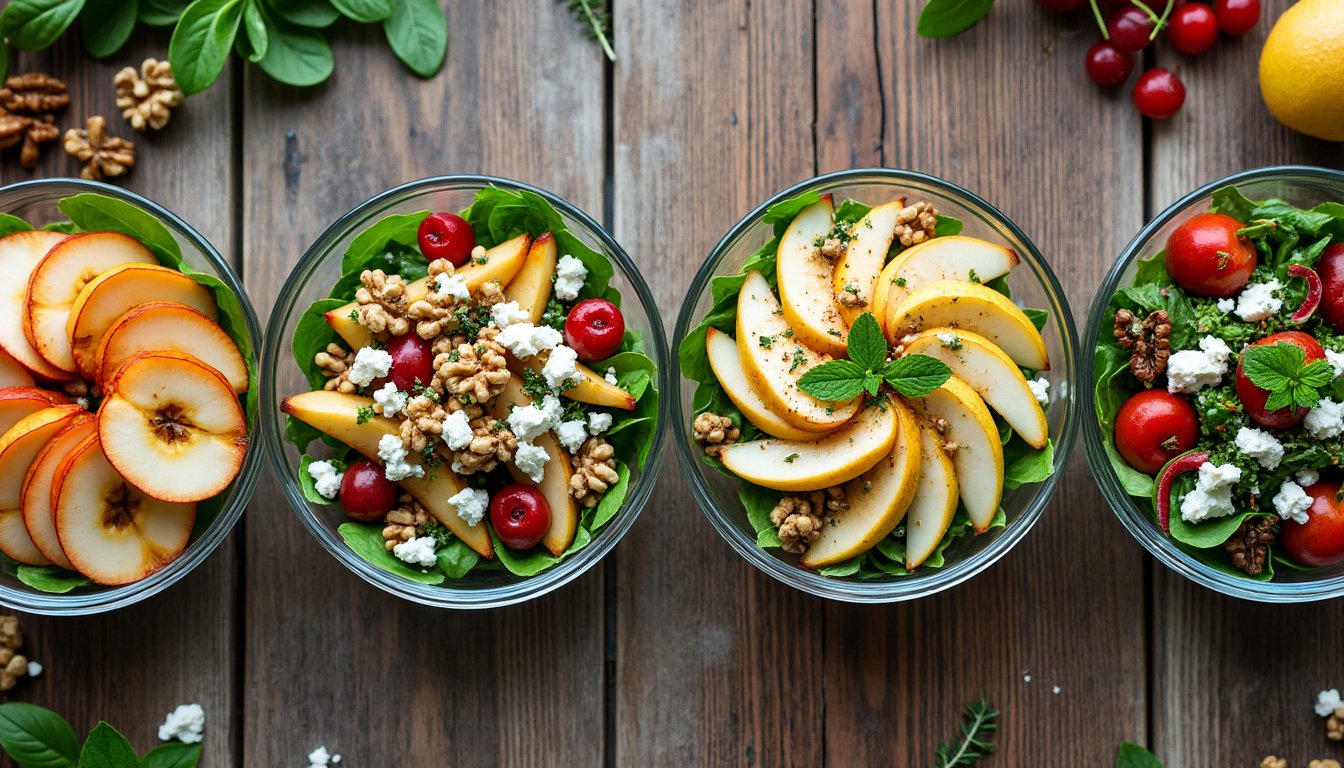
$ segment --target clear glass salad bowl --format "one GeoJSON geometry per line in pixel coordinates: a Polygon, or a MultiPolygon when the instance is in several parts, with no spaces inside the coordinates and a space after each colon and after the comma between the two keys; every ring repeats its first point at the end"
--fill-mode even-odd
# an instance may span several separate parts
{"type": "MultiPolygon", "coordinates": [[[[186,550],[174,561],[141,581],[117,587],[84,586],[64,594],[45,593],[26,586],[14,574],[12,564],[0,570],[0,604],[20,610],[47,615],[89,615],[129,606],[169,588],[202,563],[221,544],[243,513],[262,470],[262,448],[256,441],[255,414],[249,414],[249,433],[253,442],[237,477],[226,491],[215,517],[202,529],[199,523],[186,550]]],[[[235,294],[245,322],[249,349],[243,350],[254,368],[257,363],[256,351],[260,348],[261,332],[257,316],[231,266],[203,236],[173,213],[140,195],[112,185],[76,179],[59,178],[25,181],[0,188],[0,211],[21,217],[35,226],[67,219],[58,207],[60,199],[83,193],[97,193],[134,205],[159,220],[171,233],[180,246],[185,264],[222,281],[235,294]]]]}
{"type": "Polygon", "coordinates": [[[593,537],[591,542],[553,567],[527,578],[504,571],[476,569],[461,579],[451,579],[437,585],[419,584],[374,566],[354,553],[336,531],[346,518],[337,504],[317,505],[306,500],[296,480],[302,454],[284,438],[285,420],[277,408],[283,398],[309,389],[290,351],[299,317],[312,302],[326,297],[341,275],[341,258],[357,234],[384,216],[427,210],[456,212],[470,207],[477,191],[492,186],[511,191],[527,191],[542,196],[557,210],[572,234],[608,258],[616,271],[610,283],[622,293],[626,327],[642,334],[647,352],[659,369],[655,381],[661,393],[670,391],[665,337],[658,308],[637,266],[611,235],[586,213],[553,194],[513,180],[479,175],[456,175],[418,179],[378,194],[336,220],[303,255],[286,280],[271,314],[267,331],[262,378],[262,414],[267,450],[285,495],[304,527],[329,554],[366,581],[396,596],[429,606],[456,608],[489,608],[519,603],[550,592],[575,579],[598,563],[626,534],[649,499],[656,483],[668,408],[666,395],[661,400],[653,446],[645,467],[631,467],[630,491],[620,512],[593,537]]]}
{"type": "Polygon", "coordinates": [[[1008,524],[980,535],[967,535],[953,542],[945,552],[946,562],[940,569],[922,568],[907,576],[866,579],[822,576],[801,566],[798,556],[757,547],[756,534],[736,493],[740,482],[704,463],[691,431],[696,383],[683,376],[676,360],[678,388],[672,401],[678,453],[695,498],[715,528],[740,555],[772,577],[810,594],[859,604],[910,600],[945,590],[980,573],[1018,544],[1041,516],[1055,490],[1076,432],[1076,330],[1064,291],[1035,244],[1009,219],[977,195],[943,180],[919,173],[889,169],[855,169],[814,177],[775,194],[744,217],[720,240],[693,279],[677,320],[673,349],[677,349],[712,306],[711,278],[737,273],[748,258],[774,235],[771,226],[760,219],[771,205],[809,191],[834,194],[837,203],[847,197],[872,206],[904,195],[909,201],[931,201],[940,213],[963,220],[963,234],[1002,244],[1016,251],[1022,263],[1007,276],[1015,304],[1046,309],[1050,315],[1043,334],[1053,369],[1041,373],[1050,381],[1052,401],[1047,411],[1049,435],[1055,445],[1054,473],[1043,482],[1004,492],[1002,503],[1008,524]]]}
{"type": "Polygon", "coordinates": [[[1139,261],[1164,249],[1168,235],[1188,217],[1210,210],[1213,191],[1226,186],[1234,186],[1252,200],[1278,198],[1307,209],[1325,200],[1344,201],[1344,172],[1305,166],[1282,166],[1254,169],[1231,175],[1198,188],[1167,208],[1139,232],[1105,276],[1093,300],[1083,340],[1083,362],[1085,443],[1090,467],[1103,494],[1124,527],[1151,554],[1174,571],[1199,584],[1226,595],[1263,602],[1286,603],[1319,600],[1344,595],[1344,564],[1307,570],[1278,569],[1270,582],[1227,574],[1197,560],[1174,543],[1124,489],[1108,459],[1092,393],[1095,387],[1094,357],[1091,350],[1102,332],[1109,334],[1111,322],[1106,307],[1116,291],[1132,283],[1139,261]]]}

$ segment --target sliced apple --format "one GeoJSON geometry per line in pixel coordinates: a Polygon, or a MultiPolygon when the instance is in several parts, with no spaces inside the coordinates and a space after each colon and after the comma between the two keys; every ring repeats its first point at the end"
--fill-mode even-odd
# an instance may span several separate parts
{"type": "Polygon", "coordinates": [[[732,472],[747,481],[769,488],[788,491],[807,491],[818,490],[849,481],[869,470],[891,452],[899,430],[898,411],[883,399],[864,409],[847,427],[822,438],[810,441],[767,439],[738,443],[725,447],[720,454],[720,460],[732,472]]]}
{"type": "Polygon", "coordinates": [[[129,584],[147,577],[175,560],[187,547],[196,516],[196,504],[168,502],[148,496],[123,478],[105,456],[98,435],[92,434],[73,449],[58,465],[54,482],[53,501],[56,531],[63,551],[75,569],[96,583],[107,585],[129,584]]]}
{"type": "Polygon", "coordinates": [[[195,280],[175,270],[155,264],[129,263],[105,271],[88,283],[75,299],[66,328],[76,366],[84,379],[97,380],[96,352],[101,339],[116,320],[129,310],[148,302],[173,302],[193,308],[213,320],[217,319],[216,302],[211,292],[195,280]]]}
{"type": "Polygon", "coordinates": [[[958,506],[958,482],[952,462],[942,449],[940,440],[927,423],[921,423],[920,440],[921,471],[915,497],[908,510],[905,521],[906,539],[906,568],[911,571],[922,564],[935,550],[950,526],[958,506]]]}
{"type": "Polygon", "coordinates": [[[847,326],[852,325],[860,314],[871,310],[874,300],[876,285],[895,235],[898,214],[906,206],[902,198],[873,208],[852,228],[852,237],[835,269],[833,281],[833,290],[842,316],[847,326]]]}
{"type": "Polygon", "coordinates": [[[21,420],[33,413],[54,406],[68,404],[68,399],[61,394],[33,387],[11,387],[0,390],[0,436],[21,420]]]}
{"type": "Polygon", "coordinates": [[[774,437],[793,440],[815,440],[820,433],[797,428],[774,411],[753,389],[742,368],[736,344],[732,337],[711,327],[707,332],[706,349],[709,363],[725,392],[746,418],[759,429],[774,437]]]}
{"type": "Polygon", "coordinates": [[[948,328],[933,328],[920,333],[905,343],[905,353],[926,355],[941,360],[951,368],[954,375],[967,384],[992,408],[1032,447],[1039,449],[1046,445],[1048,438],[1048,425],[1043,411],[1016,363],[986,338],[970,331],[948,328]]]}
{"type": "Polygon", "coordinates": [[[105,396],[98,413],[99,431],[108,460],[130,483],[154,498],[182,503],[205,500],[223,491],[237,477],[248,448],[247,424],[237,396],[223,375],[193,357],[174,352],[149,352],[132,357],[107,381],[105,396]]]}
{"type": "Polygon", "coordinates": [[[906,335],[937,327],[954,327],[980,334],[1004,351],[1019,366],[1035,370],[1049,370],[1049,361],[1047,351],[1041,335],[1029,318],[1005,296],[985,286],[964,281],[944,280],[931,283],[911,293],[903,302],[891,308],[886,326],[889,339],[895,344],[906,335]]]}
{"type": "Polygon", "coordinates": [[[820,352],[838,357],[846,354],[847,325],[843,320],[832,289],[835,263],[821,255],[819,242],[827,236],[833,225],[834,213],[832,196],[828,194],[815,203],[803,209],[790,224],[781,238],[777,252],[777,269],[779,296],[785,322],[796,332],[798,340],[820,352]]]}
{"type": "Polygon", "coordinates": [[[0,551],[12,559],[28,565],[47,565],[51,562],[37,549],[25,528],[20,510],[23,484],[29,469],[43,446],[54,436],[85,411],[76,405],[60,405],[37,411],[24,418],[0,436],[0,551]]]}
{"type": "Polygon", "coordinates": [[[781,417],[796,428],[814,432],[838,428],[853,417],[858,410],[858,400],[841,403],[822,402],[799,389],[796,382],[806,371],[831,359],[799,342],[783,317],[782,310],[769,285],[759,273],[754,271],[749,273],[739,293],[736,342],[743,371],[757,394],[781,417]]]}
{"type": "MultiPolygon", "coordinates": [[[[475,293],[488,282],[497,281],[506,289],[525,263],[531,241],[530,236],[524,234],[489,249],[481,263],[471,262],[454,272],[463,278],[469,290],[475,293]]],[[[374,340],[374,335],[350,316],[360,307],[355,301],[324,314],[329,325],[352,349],[357,350],[370,345],[374,340]]],[[[408,304],[427,295],[430,289],[429,281],[428,277],[407,283],[406,296],[408,304]]]]}
{"type": "Polygon", "coordinates": [[[0,388],[19,387],[33,387],[35,382],[31,374],[11,356],[0,348],[0,388]]]}
{"type": "MultiPolygon", "coordinates": [[[[622,388],[608,381],[604,377],[581,363],[574,364],[580,376],[577,385],[561,393],[564,397],[578,402],[624,410],[633,410],[637,403],[636,399],[622,388]]],[[[544,365],[543,356],[539,355],[520,361],[510,353],[507,357],[507,365],[514,374],[521,376],[523,371],[530,369],[540,374],[544,365]]]]}
{"type": "Polygon", "coordinates": [[[0,307],[5,308],[0,313],[0,348],[23,367],[39,378],[52,381],[68,381],[75,377],[68,373],[46,361],[30,341],[23,330],[29,278],[51,248],[68,238],[65,234],[40,230],[30,230],[10,234],[0,239],[0,307]]]}
{"type": "MultiPolygon", "coordinates": [[[[569,483],[573,473],[571,458],[551,433],[547,432],[537,437],[532,444],[545,448],[550,458],[544,466],[544,475],[540,484],[535,483],[512,463],[506,465],[515,482],[535,486],[548,503],[551,515],[551,525],[541,542],[551,554],[558,557],[567,550],[576,535],[579,517],[579,506],[569,492],[569,483]]],[[[515,374],[492,404],[494,418],[506,420],[513,407],[531,405],[533,400],[524,392],[522,379],[515,374]]]]}
{"type": "MultiPolygon", "coordinates": [[[[373,461],[381,463],[378,450],[379,440],[386,435],[400,435],[399,423],[378,415],[359,424],[359,412],[363,409],[371,409],[374,403],[373,398],[319,390],[299,394],[285,399],[280,406],[280,410],[340,441],[373,461]]],[[[446,461],[441,467],[427,470],[424,478],[407,477],[397,483],[457,537],[482,556],[489,558],[493,556],[493,548],[486,524],[469,526],[447,501],[466,486],[449,468],[446,461]]],[[[407,458],[408,463],[419,465],[422,457],[412,452],[407,458]]]]}
{"type": "Polygon", "coordinates": [[[820,537],[807,549],[802,558],[803,565],[812,569],[834,564],[866,552],[891,533],[904,517],[914,498],[919,481],[921,454],[919,450],[920,433],[919,420],[903,402],[893,399],[889,404],[896,413],[899,424],[894,445],[889,454],[872,468],[845,485],[848,509],[836,515],[831,525],[823,526],[820,537]]]}
{"type": "Polygon", "coordinates": [[[945,451],[952,460],[960,489],[960,495],[977,533],[987,530],[998,509],[1002,494],[1004,463],[999,432],[988,409],[979,395],[967,384],[953,375],[938,389],[924,397],[911,399],[913,407],[942,428],[945,451]]]}
{"type": "Polygon", "coordinates": [[[117,319],[102,338],[96,355],[97,382],[110,381],[114,373],[126,362],[137,354],[156,351],[176,351],[193,357],[222,374],[236,394],[247,392],[249,382],[246,362],[231,338],[209,317],[186,305],[169,302],[151,302],[133,308],[117,319]]]}
{"type": "Polygon", "coordinates": [[[37,550],[50,561],[63,568],[74,570],[74,566],[65,555],[56,528],[53,501],[57,469],[66,456],[90,436],[96,434],[96,417],[92,414],[78,414],[40,450],[30,467],[22,487],[20,509],[23,524],[37,550]]]}
{"type": "Polygon", "coordinates": [[[526,260],[514,278],[509,282],[505,291],[505,301],[516,301],[521,309],[530,313],[529,322],[536,324],[540,322],[551,295],[557,262],[557,247],[553,235],[548,232],[535,240],[531,245],[526,260]]]}
{"type": "Polygon", "coordinates": [[[890,308],[900,304],[910,293],[930,283],[942,280],[990,281],[1009,273],[1019,262],[1019,256],[1010,249],[976,238],[958,235],[938,237],[908,248],[887,263],[878,280],[873,313],[881,321],[885,319],[890,308]]]}

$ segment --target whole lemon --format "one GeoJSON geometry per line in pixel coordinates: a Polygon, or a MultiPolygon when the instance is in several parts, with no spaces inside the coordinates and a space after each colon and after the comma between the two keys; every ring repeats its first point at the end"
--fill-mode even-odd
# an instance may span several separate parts
{"type": "Polygon", "coordinates": [[[1308,135],[1331,141],[1344,141],[1344,0],[1300,0],[1278,19],[1265,42],[1260,59],[1259,73],[1262,96],[1271,114],[1286,126],[1308,135]]]}

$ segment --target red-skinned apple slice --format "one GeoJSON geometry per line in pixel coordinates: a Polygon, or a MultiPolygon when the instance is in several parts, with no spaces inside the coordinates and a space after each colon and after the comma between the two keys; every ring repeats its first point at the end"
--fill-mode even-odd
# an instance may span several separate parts
{"type": "Polygon", "coordinates": [[[1293,264],[1288,267],[1288,274],[1292,277],[1302,278],[1307,281],[1308,291],[1303,302],[1290,318],[1291,322],[1297,324],[1304,323],[1312,317],[1321,303],[1323,292],[1323,286],[1322,281],[1317,272],[1309,267],[1299,264],[1293,264]]]}
{"type": "Polygon", "coordinates": [[[0,313],[0,348],[32,374],[41,379],[52,381],[68,381],[75,377],[45,361],[28,339],[24,331],[24,319],[29,279],[37,266],[52,248],[67,238],[65,234],[40,230],[31,230],[11,234],[0,239],[0,313]]]}
{"type": "Polygon", "coordinates": [[[237,394],[247,392],[249,382],[246,362],[230,337],[209,317],[188,306],[171,302],[151,302],[133,308],[120,317],[103,336],[96,354],[97,381],[108,381],[125,362],[139,353],[158,351],[175,351],[194,357],[223,375],[237,394]]]}
{"type": "Polygon", "coordinates": [[[157,499],[182,503],[205,500],[224,490],[236,477],[248,449],[247,427],[242,407],[227,380],[219,373],[193,357],[173,352],[151,352],[133,357],[112,376],[99,411],[99,432],[108,461],[135,487],[157,499]]]}
{"type": "Polygon", "coordinates": [[[22,488],[20,507],[23,524],[37,550],[48,559],[60,567],[73,570],[74,566],[65,555],[56,530],[53,501],[57,468],[65,457],[77,446],[96,432],[96,417],[92,414],[79,414],[40,450],[29,469],[22,488]]]}
{"type": "Polygon", "coordinates": [[[23,484],[29,469],[38,454],[47,442],[85,411],[76,405],[62,405],[41,410],[26,417],[9,429],[0,439],[0,551],[14,560],[28,565],[47,565],[51,562],[35,547],[24,526],[20,510],[23,484]]]}
{"type": "Polygon", "coordinates": [[[1187,472],[1196,471],[1209,460],[1209,454],[1201,451],[1192,451],[1173,458],[1161,471],[1155,489],[1155,504],[1160,528],[1165,535],[1170,533],[1171,501],[1171,491],[1177,477],[1187,472]]]}
{"type": "Polygon", "coordinates": [[[97,434],[88,436],[58,464],[54,481],[53,500],[56,529],[62,549],[76,570],[97,583],[105,585],[128,584],[145,578],[172,562],[186,549],[195,520],[197,504],[167,502],[148,496],[125,480],[109,462],[103,451],[97,434]]]}
{"type": "Polygon", "coordinates": [[[35,381],[30,373],[12,357],[0,348],[0,388],[19,387],[35,387],[35,381]]]}
{"type": "Polygon", "coordinates": [[[21,420],[31,414],[49,407],[68,404],[68,399],[61,394],[33,387],[13,387],[0,390],[0,436],[21,420]]]}

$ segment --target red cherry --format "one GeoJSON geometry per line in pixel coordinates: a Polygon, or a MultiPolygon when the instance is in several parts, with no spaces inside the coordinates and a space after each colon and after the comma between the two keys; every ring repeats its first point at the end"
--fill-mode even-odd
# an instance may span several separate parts
{"type": "Polygon", "coordinates": [[[1217,40],[1218,26],[1213,10],[1204,3],[1194,2],[1175,9],[1170,18],[1168,35],[1172,45],[1178,52],[1189,55],[1198,55],[1210,49],[1217,40]]]}
{"type": "Polygon", "coordinates": [[[342,480],[338,498],[348,517],[361,522],[373,522],[381,520],[394,506],[398,496],[398,489],[395,483],[387,479],[381,466],[369,460],[360,460],[352,464],[346,469],[342,480]]]}
{"type": "Polygon", "coordinates": [[[1154,68],[1147,71],[1140,77],[1133,90],[1133,99],[1138,109],[1143,115],[1152,119],[1167,119],[1173,116],[1180,110],[1185,98],[1185,89],[1177,74],[1162,68],[1154,68]]]}
{"type": "Polygon", "coordinates": [[[456,266],[461,266],[469,259],[471,251],[476,245],[475,235],[467,221],[453,212],[432,213],[422,221],[418,230],[418,243],[421,253],[429,260],[446,259],[456,266]]]}
{"type": "Polygon", "coordinates": [[[1122,405],[1115,418],[1115,440],[1117,448],[1127,463],[1135,469],[1146,474],[1156,474],[1171,459],[1193,448],[1198,438],[1198,420],[1194,408],[1183,399],[1164,390],[1156,389],[1138,392],[1122,405]]]}
{"type": "Polygon", "coordinates": [[[1128,6],[1112,14],[1106,23],[1110,41],[1123,50],[1134,52],[1141,51],[1151,43],[1154,22],[1145,12],[1134,6],[1128,6]]]}
{"type": "Polygon", "coordinates": [[[577,352],[579,358],[585,361],[601,360],[616,354],[624,340],[625,322],[621,310],[614,304],[604,299],[592,298],[580,302],[571,309],[565,323],[565,342],[577,352]]]}
{"type": "Polygon", "coordinates": [[[1226,214],[1204,213],[1191,217],[1176,228],[1167,239],[1165,257],[1166,270],[1176,283],[1190,293],[1201,296],[1222,298],[1234,296],[1245,287],[1258,263],[1257,251],[1251,243],[1237,234],[1243,224],[1226,214]]]}
{"type": "Polygon", "coordinates": [[[1037,4],[1042,8],[1048,11],[1059,13],[1065,13],[1077,10],[1085,4],[1087,0],[1036,0],[1037,4]]]}
{"type": "Polygon", "coordinates": [[[1322,480],[1304,489],[1307,494],[1312,497],[1312,503],[1307,511],[1308,519],[1305,524],[1287,520],[1281,525],[1280,538],[1288,555],[1294,560],[1302,564],[1312,566],[1327,566],[1344,562],[1344,500],[1339,482],[1322,480]]]}
{"type": "Polygon", "coordinates": [[[1226,34],[1234,36],[1244,35],[1252,30],[1258,23],[1261,11],[1260,0],[1215,0],[1214,11],[1219,29],[1226,34]]]}
{"type": "Polygon", "coordinates": [[[1088,51],[1085,60],[1085,66],[1088,76],[1100,86],[1109,88],[1119,86],[1128,78],[1132,70],[1133,58],[1131,54],[1106,41],[1101,41],[1092,46],[1088,51]]]}
{"type": "Polygon", "coordinates": [[[535,487],[516,483],[507,485],[497,492],[490,502],[490,520],[495,531],[505,545],[514,550],[526,550],[535,547],[550,529],[551,513],[547,500],[535,487]]]}
{"type": "MultiPolygon", "coordinates": [[[[1282,408],[1268,411],[1265,406],[1271,394],[1251,382],[1244,372],[1244,350],[1239,359],[1236,375],[1235,388],[1247,416],[1259,425],[1272,428],[1287,428],[1295,425],[1305,417],[1309,409],[1301,408],[1282,408]]],[[[1250,346],[1270,346],[1280,343],[1294,344],[1304,350],[1306,363],[1325,359],[1323,347],[1311,336],[1301,331],[1289,331],[1274,334],[1256,342],[1250,346]]]]}
{"type": "Polygon", "coordinates": [[[393,363],[388,375],[374,380],[369,387],[372,392],[380,389],[388,382],[393,383],[399,391],[411,393],[417,384],[426,386],[431,382],[433,375],[433,355],[430,343],[413,333],[397,337],[388,343],[386,351],[391,355],[393,363]]]}
{"type": "Polygon", "coordinates": [[[1316,270],[1322,283],[1322,299],[1317,311],[1320,317],[1329,325],[1337,331],[1344,332],[1344,243],[1329,245],[1323,252],[1316,266],[1316,270]]]}

